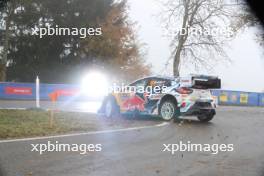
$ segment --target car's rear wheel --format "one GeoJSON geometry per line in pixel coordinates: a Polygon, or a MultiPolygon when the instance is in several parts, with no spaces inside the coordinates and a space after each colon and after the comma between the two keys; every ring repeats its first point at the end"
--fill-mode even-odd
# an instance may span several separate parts
{"type": "Polygon", "coordinates": [[[200,115],[199,115],[196,117],[200,120],[198,121],[204,122],[208,122],[212,120],[215,114],[214,111],[210,111],[210,112],[200,115]]]}
{"type": "Polygon", "coordinates": [[[110,117],[118,116],[119,114],[119,108],[116,102],[114,97],[110,97],[108,98],[107,99],[105,105],[105,109],[104,113],[107,118],[112,118],[110,117]]]}
{"type": "Polygon", "coordinates": [[[171,119],[176,118],[177,112],[177,105],[172,101],[170,100],[166,100],[162,102],[160,106],[160,111],[159,113],[163,120],[168,121],[173,120],[171,119]]]}

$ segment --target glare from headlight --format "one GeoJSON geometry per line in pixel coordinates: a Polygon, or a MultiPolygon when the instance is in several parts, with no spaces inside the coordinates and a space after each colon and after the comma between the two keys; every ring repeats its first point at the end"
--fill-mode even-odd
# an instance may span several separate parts
{"type": "Polygon", "coordinates": [[[83,78],[82,83],[82,93],[90,97],[102,97],[106,95],[107,95],[108,91],[108,85],[109,87],[108,81],[105,75],[99,72],[90,72],[83,78]]]}

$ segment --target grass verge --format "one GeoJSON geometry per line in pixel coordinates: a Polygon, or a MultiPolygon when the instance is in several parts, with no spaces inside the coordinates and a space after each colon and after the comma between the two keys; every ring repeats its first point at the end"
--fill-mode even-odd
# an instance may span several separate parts
{"type": "Polygon", "coordinates": [[[0,139],[20,138],[24,137],[45,136],[50,135],[61,134],[65,133],[72,132],[88,131],[97,129],[96,120],[96,115],[85,113],[63,112],[55,112],[54,117],[54,124],[52,128],[50,127],[49,122],[50,112],[46,111],[28,110],[0,110],[0,139]]]}

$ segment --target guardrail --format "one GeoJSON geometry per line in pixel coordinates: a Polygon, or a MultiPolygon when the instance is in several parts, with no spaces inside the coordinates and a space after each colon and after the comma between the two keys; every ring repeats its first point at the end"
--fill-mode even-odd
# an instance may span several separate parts
{"type": "MultiPolygon", "coordinates": [[[[248,92],[235,91],[225,90],[212,90],[212,94],[217,97],[219,105],[228,105],[249,106],[264,106],[264,93],[248,92]]],[[[0,99],[11,100],[36,100],[36,85],[33,83],[11,83],[7,82],[5,83],[0,83],[0,99]]],[[[78,97],[78,93],[81,89],[79,85],[63,84],[40,84],[40,100],[50,100],[50,94],[56,92],[61,95],[58,99],[59,101],[74,100],[86,100],[90,98],[82,95],[78,97]]]]}

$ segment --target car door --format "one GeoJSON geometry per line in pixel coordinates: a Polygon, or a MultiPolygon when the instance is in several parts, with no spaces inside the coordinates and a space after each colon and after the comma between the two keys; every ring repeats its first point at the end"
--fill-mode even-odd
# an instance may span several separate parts
{"type": "Polygon", "coordinates": [[[145,110],[144,105],[146,100],[145,100],[144,96],[147,79],[146,78],[144,79],[138,80],[135,82],[128,85],[125,92],[122,92],[120,95],[120,104],[121,104],[120,108],[121,112],[133,111],[137,110],[138,111],[143,111],[145,110]]]}
{"type": "Polygon", "coordinates": [[[163,95],[163,89],[167,88],[167,87],[171,86],[171,80],[163,78],[161,78],[153,77],[147,81],[145,97],[146,101],[145,105],[145,109],[152,111],[155,107],[157,103],[161,98],[163,95]]]}

